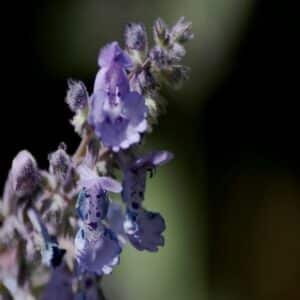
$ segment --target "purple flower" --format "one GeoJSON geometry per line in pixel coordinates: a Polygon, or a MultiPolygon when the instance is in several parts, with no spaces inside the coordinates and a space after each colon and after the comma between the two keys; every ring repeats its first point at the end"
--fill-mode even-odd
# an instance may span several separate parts
{"type": "Polygon", "coordinates": [[[121,149],[128,149],[131,145],[140,142],[140,136],[147,128],[147,123],[146,118],[147,114],[147,110],[144,97],[137,92],[131,92],[129,88],[129,82],[126,74],[125,69],[129,64],[126,54],[120,48],[116,42],[114,42],[103,49],[100,55],[99,63],[101,68],[96,77],[94,88],[94,93],[91,99],[90,107],[89,122],[93,127],[97,136],[101,139],[103,143],[114,151],[118,151],[121,149]]]}
{"type": "Polygon", "coordinates": [[[33,156],[27,151],[23,150],[17,154],[12,163],[11,173],[12,187],[17,196],[21,197],[29,194],[33,193],[37,186],[40,180],[40,174],[38,169],[37,164],[33,156]]]}
{"type": "Polygon", "coordinates": [[[124,173],[122,197],[127,207],[127,212],[125,220],[123,224],[123,228],[129,240],[133,246],[139,250],[147,250],[153,252],[158,250],[158,246],[164,246],[164,240],[162,233],[165,229],[165,224],[164,220],[160,214],[147,211],[142,206],[145,190],[147,175],[147,171],[151,174],[156,167],[164,164],[170,161],[173,157],[172,153],[165,151],[154,151],[135,159],[125,157],[121,158],[121,162],[124,173]]]}
{"type": "Polygon", "coordinates": [[[160,166],[170,161],[173,157],[172,153],[165,151],[153,151],[141,157],[136,159],[127,166],[125,162],[124,173],[123,186],[122,197],[125,202],[127,206],[130,210],[137,210],[139,209],[144,198],[145,189],[146,185],[147,171],[151,174],[154,169],[158,166],[160,166]]]}
{"type": "Polygon", "coordinates": [[[95,230],[100,226],[101,226],[100,221],[105,218],[108,210],[109,201],[107,191],[115,192],[117,193],[121,192],[122,187],[120,183],[108,177],[99,177],[95,176],[81,181],[82,189],[79,194],[77,202],[76,207],[77,212],[81,220],[92,229],[95,230]]]}
{"type": "Polygon", "coordinates": [[[161,215],[159,213],[151,212],[143,209],[136,212],[128,211],[126,217],[124,224],[124,229],[127,234],[129,240],[134,247],[140,251],[145,250],[152,252],[158,251],[158,247],[164,245],[164,238],[162,234],[166,227],[165,222],[161,215]]]}
{"type": "Polygon", "coordinates": [[[75,254],[79,269],[83,272],[85,271],[95,273],[98,275],[108,274],[112,272],[113,267],[119,263],[119,256],[122,250],[117,238],[111,230],[102,225],[97,231],[91,230],[85,227],[79,229],[75,239],[75,254]]]}

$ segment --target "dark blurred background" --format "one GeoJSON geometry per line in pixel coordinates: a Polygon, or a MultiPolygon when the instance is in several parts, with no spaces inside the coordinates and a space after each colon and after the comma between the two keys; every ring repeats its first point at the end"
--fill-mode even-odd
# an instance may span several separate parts
{"type": "Polygon", "coordinates": [[[41,167],[47,168],[47,153],[53,151],[61,141],[65,141],[70,152],[74,151],[79,140],[68,121],[72,116],[64,102],[67,78],[82,79],[91,89],[97,68],[96,61],[99,48],[111,40],[121,40],[123,27],[128,21],[142,21],[148,26],[150,34],[152,21],[159,16],[173,24],[182,14],[193,22],[195,37],[188,47],[186,62],[192,69],[190,79],[178,93],[167,89],[163,92],[168,99],[168,114],[161,117],[159,126],[148,140],[149,148],[171,149],[177,157],[173,163],[159,170],[149,185],[146,202],[149,208],[162,212],[167,221],[166,246],[157,254],[139,253],[132,249],[126,249],[119,267],[104,282],[106,295],[112,300],[151,300],[155,299],[190,300],[206,299],[223,300],[300,299],[300,167],[298,139],[299,121],[299,78],[296,62],[298,55],[296,48],[299,29],[294,1],[214,0],[154,0],[150,1],[98,0],[29,0],[2,4],[1,71],[2,102],[0,123],[1,133],[0,178],[1,190],[13,157],[20,149],[28,148],[38,160],[41,167]]]}

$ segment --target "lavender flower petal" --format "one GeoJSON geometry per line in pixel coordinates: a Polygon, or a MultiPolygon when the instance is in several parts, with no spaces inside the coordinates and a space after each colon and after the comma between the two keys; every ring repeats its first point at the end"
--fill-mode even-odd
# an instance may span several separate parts
{"type": "Polygon", "coordinates": [[[109,274],[112,270],[119,262],[119,257],[121,250],[119,243],[112,231],[104,227],[102,231],[92,233],[82,227],[78,232],[75,239],[75,253],[77,262],[81,271],[83,272],[85,271],[95,273],[98,275],[109,274]]]}
{"type": "Polygon", "coordinates": [[[146,210],[141,210],[138,212],[134,212],[128,211],[124,225],[124,229],[128,236],[128,238],[132,245],[137,249],[141,251],[143,250],[147,250],[151,252],[155,252],[158,251],[158,247],[164,245],[164,238],[162,234],[166,227],[165,222],[161,215],[158,213],[151,212],[146,210]]]}

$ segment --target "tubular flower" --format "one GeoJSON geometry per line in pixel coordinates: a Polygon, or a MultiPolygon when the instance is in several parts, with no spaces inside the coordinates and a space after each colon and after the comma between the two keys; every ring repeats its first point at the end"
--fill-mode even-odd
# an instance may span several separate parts
{"type": "Polygon", "coordinates": [[[116,42],[106,46],[100,54],[99,63],[101,68],[96,77],[94,88],[94,93],[91,99],[90,107],[89,122],[94,129],[96,134],[106,146],[117,152],[121,149],[128,149],[131,145],[139,142],[142,134],[147,128],[147,123],[146,118],[147,114],[147,110],[144,97],[137,92],[130,91],[129,86],[129,81],[126,74],[126,67],[130,66],[130,61],[126,54],[122,51],[116,42]]]}

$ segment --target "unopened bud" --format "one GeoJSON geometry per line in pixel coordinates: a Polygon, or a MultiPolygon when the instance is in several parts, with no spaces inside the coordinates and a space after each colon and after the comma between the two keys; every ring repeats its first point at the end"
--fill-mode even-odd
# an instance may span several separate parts
{"type": "Polygon", "coordinates": [[[88,103],[88,100],[89,96],[86,88],[83,82],[79,81],[76,81],[72,79],[68,79],[68,89],[66,97],[66,101],[70,108],[73,112],[84,109],[88,103]]]}
{"type": "Polygon", "coordinates": [[[145,26],[141,23],[128,23],[125,28],[125,43],[128,50],[135,50],[141,52],[145,52],[147,48],[147,32],[146,34],[145,26]]]}
{"type": "Polygon", "coordinates": [[[184,17],[181,17],[173,27],[172,27],[170,35],[171,37],[172,42],[184,43],[192,39],[193,39],[194,35],[192,32],[192,24],[191,22],[187,22],[184,17]]]}
{"type": "Polygon", "coordinates": [[[56,151],[52,153],[48,156],[50,167],[50,173],[54,175],[58,182],[65,188],[70,185],[72,180],[75,175],[75,173],[72,162],[71,158],[66,152],[66,145],[62,142],[59,147],[56,151]]]}
{"type": "Polygon", "coordinates": [[[169,31],[167,26],[164,21],[160,18],[154,22],[153,30],[154,38],[154,39],[157,44],[161,46],[166,46],[169,42],[169,31]]]}
{"type": "Polygon", "coordinates": [[[24,151],[19,152],[12,162],[11,177],[13,190],[16,194],[16,195],[20,197],[33,193],[37,186],[40,180],[40,174],[38,169],[37,164],[33,156],[27,151],[23,150],[24,151]]]}

